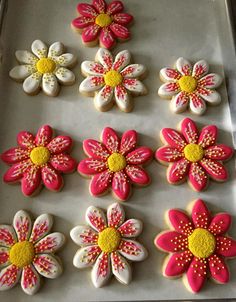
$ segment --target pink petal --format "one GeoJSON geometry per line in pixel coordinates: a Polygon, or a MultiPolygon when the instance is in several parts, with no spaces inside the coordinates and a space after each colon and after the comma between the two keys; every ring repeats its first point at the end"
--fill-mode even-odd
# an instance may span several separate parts
{"type": "Polygon", "coordinates": [[[204,169],[197,163],[191,163],[189,172],[188,177],[189,175],[189,181],[191,185],[195,191],[199,192],[205,189],[208,183],[208,177],[204,169]]]}
{"type": "Polygon", "coordinates": [[[15,182],[19,180],[23,177],[23,175],[25,172],[32,164],[30,160],[25,160],[23,161],[15,164],[11,167],[10,167],[4,175],[3,178],[4,182],[8,183],[15,182]]]}
{"type": "Polygon", "coordinates": [[[131,56],[129,51],[127,50],[122,50],[124,51],[120,51],[116,56],[114,60],[114,62],[112,68],[117,71],[120,71],[126,66],[130,63],[131,56]]]}
{"type": "Polygon", "coordinates": [[[124,201],[129,197],[131,186],[129,181],[123,171],[118,171],[120,172],[115,172],[113,177],[112,184],[112,190],[115,195],[119,200],[124,201]]]}
{"type": "Polygon", "coordinates": [[[196,93],[192,93],[189,95],[190,101],[190,110],[194,113],[198,115],[200,115],[204,113],[206,109],[206,105],[204,100],[197,94],[196,93]]]}
{"type": "Polygon", "coordinates": [[[120,151],[119,150],[120,140],[117,134],[114,129],[107,127],[103,129],[102,136],[101,135],[103,144],[107,147],[106,148],[112,153],[120,151]]]}
{"type": "Polygon", "coordinates": [[[151,149],[147,147],[140,147],[131,152],[126,156],[126,160],[128,164],[136,165],[140,165],[143,164],[152,159],[153,155],[153,153],[151,149]]]}
{"type": "Polygon", "coordinates": [[[184,158],[170,165],[167,171],[167,179],[170,183],[175,184],[185,181],[187,175],[189,171],[190,165],[190,163],[184,158]]]}
{"type": "Polygon", "coordinates": [[[185,139],[188,144],[193,143],[191,144],[196,144],[198,140],[198,131],[196,125],[193,120],[189,119],[191,118],[186,118],[181,121],[181,132],[185,139]]]}
{"type": "Polygon", "coordinates": [[[98,37],[99,33],[101,29],[102,28],[98,25],[94,23],[94,24],[88,26],[83,30],[82,35],[82,39],[84,43],[92,42],[96,40],[98,37]]]}
{"type": "Polygon", "coordinates": [[[20,147],[27,150],[31,149],[35,147],[34,140],[35,142],[35,138],[33,134],[29,132],[25,131],[22,131],[18,133],[17,138],[17,142],[20,147]]]}
{"type": "Polygon", "coordinates": [[[107,13],[113,15],[119,13],[124,9],[123,4],[121,1],[113,1],[108,5],[107,9],[107,13]]]}
{"type": "Polygon", "coordinates": [[[116,23],[112,23],[109,27],[109,28],[117,38],[124,40],[129,39],[130,37],[130,33],[128,29],[124,26],[120,24],[116,23]]]}
{"type": "Polygon", "coordinates": [[[54,138],[53,138],[49,144],[48,143],[47,147],[52,154],[58,154],[64,152],[69,152],[72,146],[72,139],[68,136],[58,136],[54,138]]]}
{"type": "Polygon", "coordinates": [[[100,44],[101,46],[108,49],[112,48],[115,44],[115,40],[114,35],[111,30],[108,29],[110,28],[104,27],[103,27],[100,34],[99,38],[100,44]]]}
{"type": "Polygon", "coordinates": [[[169,128],[163,128],[161,131],[161,136],[166,143],[172,147],[176,148],[181,151],[183,150],[186,145],[186,142],[184,138],[180,133],[173,129],[169,128]]]}
{"type": "Polygon", "coordinates": [[[186,280],[188,283],[188,285],[192,292],[196,293],[200,291],[204,284],[207,276],[207,261],[203,259],[201,259],[194,257],[193,261],[192,261],[190,266],[187,272],[186,279],[186,280]]]}
{"type": "Polygon", "coordinates": [[[129,260],[134,261],[140,261],[144,260],[147,256],[147,252],[145,248],[139,243],[136,241],[128,239],[122,239],[120,243],[120,245],[118,251],[120,254],[129,260]]]}
{"type": "Polygon", "coordinates": [[[188,236],[189,235],[191,234],[194,228],[192,223],[190,219],[183,211],[176,209],[170,209],[167,213],[168,217],[167,215],[169,221],[173,227],[176,231],[188,236]]]}
{"type": "Polygon", "coordinates": [[[233,239],[227,236],[216,236],[216,253],[225,257],[230,257],[228,258],[236,257],[236,240],[233,239]]]}
{"type": "Polygon", "coordinates": [[[223,284],[227,283],[229,280],[229,271],[227,265],[223,259],[223,258],[215,254],[208,258],[209,268],[211,276],[216,282],[223,284]]]}
{"type": "Polygon", "coordinates": [[[196,62],[193,67],[193,69],[192,76],[196,78],[197,79],[201,78],[203,76],[207,73],[209,69],[209,65],[208,64],[205,60],[201,60],[197,62],[196,62]]]}
{"type": "Polygon", "coordinates": [[[99,246],[95,245],[90,245],[92,246],[88,246],[80,248],[76,253],[73,259],[73,265],[78,268],[84,268],[91,267],[95,262],[97,258],[101,253],[102,252],[99,246]]]}
{"type": "Polygon", "coordinates": [[[3,290],[7,290],[15,286],[18,282],[20,278],[21,273],[21,269],[12,264],[13,265],[10,265],[0,271],[0,291],[3,290]]]}
{"type": "Polygon", "coordinates": [[[40,187],[41,183],[41,172],[40,168],[35,167],[37,166],[31,165],[24,174],[22,179],[21,181],[21,185],[22,193],[26,196],[30,196],[35,193],[36,190],[40,187]]]}
{"type": "Polygon", "coordinates": [[[216,161],[209,159],[203,158],[200,162],[201,165],[206,171],[212,179],[219,181],[226,181],[228,177],[228,175],[227,171],[223,165],[216,161]]]}
{"type": "Polygon", "coordinates": [[[160,76],[163,80],[168,81],[179,80],[181,78],[181,74],[175,69],[170,68],[166,67],[168,68],[162,68],[160,71],[160,76]]]}
{"type": "Polygon", "coordinates": [[[156,159],[160,161],[161,162],[174,162],[180,160],[182,157],[183,159],[183,152],[180,151],[176,148],[168,146],[163,146],[156,151],[155,155],[156,159]]]}
{"type": "Polygon", "coordinates": [[[83,16],[91,18],[95,18],[98,14],[93,6],[85,3],[79,3],[77,7],[78,12],[83,16]]]}
{"type": "Polygon", "coordinates": [[[150,178],[146,171],[140,167],[139,166],[135,166],[129,165],[127,167],[126,165],[125,171],[128,176],[132,182],[138,185],[146,185],[150,183],[150,178]]]}
{"type": "Polygon", "coordinates": [[[91,25],[94,24],[94,19],[92,18],[81,16],[77,18],[76,18],[72,21],[72,25],[76,28],[81,29],[86,28],[86,27],[91,25]]]}
{"type": "Polygon", "coordinates": [[[110,205],[107,210],[107,217],[108,225],[109,227],[113,227],[118,228],[124,221],[125,217],[125,213],[122,206],[118,203],[113,203],[115,204],[110,205]]]}
{"type": "Polygon", "coordinates": [[[31,234],[30,239],[31,242],[34,243],[36,242],[45,236],[50,232],[53,222],[52,216],[48,214],[40,214],[42,215],[38,216],[34,223],[31,234]]]}
{"type": "Polygon", "coordinates": [[[35,142],[37,146],[47,146],[51,140],[52,138],[53,131],[51,127],[48,125],[43,125],[38,131],[36,135],[35,142]]]}
{"type": "Polygon", "coordinates": [[[101,287],[106,284],[110,277],[111,273],[110,255],[106,253],[102,252],[99,257],[98,257],[92,270],[92,281],[95,287],[97,288],[101,287]]]}
{"type": "Polygon", "coordinates": [[[131,280],[131,278],[132,272],[129,264],[120,254],[116,252],[112,252],[111,255],[111,262],[112,272],[117,279],[117,280],[123,284],[129,284],[131,280]]]}
{"type": "Polygon", "coordinates": [[[14,164],[26,159],[29,158],[29,152],[26,150],[22,149],[18,147],[16,147],[8,150],[1,154],[1,158],[5,163],[10,164],[14,164]]]}
{"type": "Polygon", "coordinates": [[[40,286],[40,278],[38,274],[32,265],[27,265],[29,266],[24,267],[22,272],[21,281],[21,286],[24,292],[29,295],[33,295],[34,294],[39,290],[40,286]]]}
{"type": "Polygon", "coordinates": [[[195,227],[196,228],[208,228],[209,225],[211,220],[211,215],[205,203],[201,199],[197,199],[194,203],[192,209],[192,220],[195,227]]]}
{"type": "Polygon", "coordinates": [[[121,139],[120,152],[121,153],[124,155],[125,155],[135,149],[135,148],[137,144],[137,132],[134,130],[129,130],[125,132],[124,132],[121,139]]]}
{"type": "Polygon", "coordinates": [[[119,14],[115,14],[113,17],[113,20],[117,23],[119,24],[126,25],[132,22],[133,20],[133,16],[129,14],[125,13],[117,13],[119,14]]]}
{"type": "Polygon", "coordinates": [[[10,247],[14,245],[17,241],[16,235],[14,230],[12,226],[6,225],[0,225],[0,246],[10,247]]]}
{"type": "Polygon", "coordinates": [[[65,173],[69,173],[74,171],[77,165],[77,163],[70,155],[64,154],[59,154],[51,156],[50,161],[50,163],[54,169],[60,172],[65,173]]]}
{"type": "Polygon", "coordinates": [[[213,218],[208,229],[211,232],[215,235],[221,235],[226,233],[229,229],[231,225],[231,215],[227,213],[217,213],[213,218]]]}
{"type": "Polygon", "coordinates": [[[83,141],[83,147],[84,151],[87,155],[92,157],[94,159],[102,160],[106,160],[110,155],[110,154],[106,147],[101,143],[95,140],[91,139],[88,139],[83,141]]]}
{"type": "Polygon", "coordinates": [[[10,264],[9,255],[9,248],[7,247],[0,247],[0,269],[5,266],[10,264]]]}
{"type": "Polygon", "coordinates": [[[176,113],[180,113],[186,110],[187,107],[189,103],[189,95],[184,92],[185,91],[180,91],[178,94],[172,97],[170,104],[171,109],[176,113]]]}
{"type": "Polygon", "coordinates": [[[76,226],[70,231],[70,235],[72,239],[76,244],[81,246],[96,245],[97,243],[98,238],[98,234],[91,228],[88,226],[76,226]]]}
{"type": "Polygon", "coordinates": [[[106,218],[104,212],[100,209],[96,207],[92,206],[91,206],[87,208],[85,216],[86,217],[86,221],[95,231],[100,232],[106,228],[107,227],[106,218]]]}
{"type": "Polygon", "coordinates": [[[233,154],[233,149],[230,147],[226,145],[220,144],[216,144],[216,145],[209,147],[206,150],[205,148],[204,157],[214,160],[217,160],[222,161],[227,160],[231,158],[233,154]]]}
{"type": "Polygon", "coordinates": [[[184,76],[190,75],[191,77],[192,71],[192,66],[191,66],[190,62],[182,57],[180,57],[176,62],[176,67],[179,72],[184,76]]]}
{"type": "Polygon", "coordinates": [[[217,136],[218,129],[217,128],[215,125],[208,125],[203,128],[200,134],[199,141],[198,139],[198,144],[200,144],[204,149],[215,144],[217,136]]]}
{"type": "Polygon", "coordinates": [[[100,173],[107,169],[107,163],[100,160],[95,159],[91,158],[87,158],[83,160],[79,163],[79,164],[77,169],[79,173],[86,175],[92,175],[100,173]]]}
{"type": "Polygon", "coordinates": [[[136,237],[140,235],[142,231],[143,225],[141,221],[136,219],[129,219],[123,223],[118,229],[122,237],[129,238],[136,237]]]}
{"type": "Polygon", "coordinates": [[[54,253],[62,247],[65,242],[65,236],[62,234],[58,232],[53,232],[55,233],[50,233],[50,234],[43,238],[34,245],[35,251],[35,253],[54,253]]]}
{"type": "Polygon", "coordinates": [[[176,252],[188,250],[188,241],[187,236],[178,232],[174,231],[164,231],[157,235],[154,242],[157,247],[162,250],[168,252],[174,253],[176,252]]]}
{"type": "Polygon", "coordinates": [[[36,269],[38,273],[44,277],[52,279],[56,278],[62,273],[62,269],[61,265],[57,259],[51,254],[37,254],[34,259],[33,264],[36,269]]]}
{"type": "Polygon", "coordinates": [[[41,174],[42,180],[45,186],[50,190],[54,191],[58,191],[62,188],[63,184],[63,180],[61,175],[51,166],[48,164],[41,169],[41,174]]]}
{"type": "Polygon", "coordinates": [[[19,242],[24,241],[29,239],[31,231],[32,225],[31,219],[29,215],[26,211],[22,210],[19,210],[15,215],[13,221],[13,226],[17,235],[17,237],[19,242]]]}
{"type": "Polygon", "coordinates": [[[106,11],[106,2],[103,0],[93,0],[92,4],[96,9],[99,14],[107,12],[106,11]]]}
{"type": "Polygon", "coordinates": [[[187,250],[187,251],[175,253],[174,254],[169,256],[168,260],[165,265],[163,269],[163,272],[164,276],[169,277],[176,277],[180,276],[185,273],[188,269],[192,260],[193,256],[190,251],[187,250]]]}
{"type": "Polygon", "coordinates": [[[99,196],[105,193],[109,188],[112,181],[113,172],[112,174],[111,172],[107,170],[105,171],[100,173],[93,176],[91,181],[90,184],[90,193],[94,196],[99,196]]]}
{"type": "Polygon", "coordinates": [[[202,87],[209,89],[213,89],[219,87],[222,82],[222,78],[218,74],[212,73],[210,74],[208,74],[199,80],[198,83],[199,86],[202,87]]]}

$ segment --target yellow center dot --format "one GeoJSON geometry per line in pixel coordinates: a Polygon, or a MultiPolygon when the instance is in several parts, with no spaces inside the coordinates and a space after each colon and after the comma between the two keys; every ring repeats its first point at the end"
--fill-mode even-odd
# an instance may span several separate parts
{"type": "Polygon", "coordinates": [[[185,158],[191,162],[196,162],[200,161],[203,157],[204,156],[204,152],[203,147],[197,144],[192,144],[192,143],[185,146],[184,151],[185,158]]]}
{"type": "Polygon", "coordinates": [[[200,258],[206,258],[213,254],[214,253],[216,244],[214,235],[207,230],[202,228],[198,228],[193,231],[193,232],[188,238],[188,246],[193,255],[200,258]]]}
{"type": "Polygon", "coordinates": [[[43,74],[46,73],[51,73],[55,70],[56,66],[56,63],[51,59],[47,58],[43,58],[39,60],[36,64],[37,71],[43,74]]]}
{"type": "Polygon", "coordinates": [[[108,227],[101,232],[99,234],[98,241],[98,245],[101,249],[102,251],[106,253],[110,253],[118,249],[120,243],[121,237],[120,233],[116,229],[112,227],[108,227]]]}
{"type": "Polygon", "coordinates": [[[114,153],[110,155],[107,161],[109,169],[113,172],[117,172],[124,169],[126,166],[126,160],[124,156],[122,154],[118,153],[114,153]]]}
{"type": "Polygon", "coordinates": [[[33,148],[31,152],[30,153],[30,158],[32,162],[36,165],[42,165],[47,163],[50,158],[50,151],[45,147],[39,146],[41,147],[37,147],[33,148]]]}
{"type": "Polygon", "coordinates": [[[108,26],[112,23],[112,19],[110,15],[103,13],[101,14],[100,14],[96,17],[95,22],[95,23],[101,27],[105,27],[108,26]]]}
{"type": "Polygon", "coordinates": [[[181,91],[186,91],[184,92],[190,93],[194,91],[196,89],[197,85],[197,81],[194,77],[190,76],[182,76],[178,82],[181,89],[181,91]]]}
{"type": "Polygon", "coordinates": [[[111,70],[107,72],[104,76],[104,78],[105,84],[109,86],[114,88],[115,87],[121,84],[123,80],[123,78],[120,73],[114,70],[111,70]]]}
{"type": "Polygon", "coordinates": [[[33,261],[35,254],[34,247],[32,243],[28,241],[21,241],[23,242],[19,242],[13,245],[10,250],[9,257],[10,262],[20,268],[22,268],[28,265],[33,261]]]}

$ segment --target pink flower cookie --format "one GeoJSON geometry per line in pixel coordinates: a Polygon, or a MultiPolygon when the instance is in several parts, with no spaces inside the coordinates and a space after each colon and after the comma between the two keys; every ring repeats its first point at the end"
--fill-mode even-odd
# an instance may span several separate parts
{"type": "Polygon", "coordinates": [[[99,42],[100,46],[108,49],[112,48],[115,44],[117,39],[123,41],[130,39],[130,33],[128,29],[127,30],[127,25],[132,22],[133,18],[131,15],[122,12],[124,8],[122,1],[112,1],[109,5],[103,0],[93,0],[91,5],[86,3],[79,3],[77,7],[78,12],[80,16],[72,21],[72,27],[78,32],[82,33],[82,42],[87,46],[95,46],[99,42]]]}
{"type": "Polygon", "coordinates": [[[122,201],[128,200],[131,192],[131,183],[141,186],[145,186],[150,183],[150,179],[146,171],[140,166],[152,160],[153,154],[152,150],[147,147],[140,147],[136,148],[137,142],[137,133],[133,130],[126,131],[122,136],[121,141],[113,129],[108,127],[103,130],[101,137],[102,143],[92,139],[88,139],[83,142],[83,146],[84,152],[90,157],[81,161],[78,166],[78,171],[81,175],[93,177],[90,183],[90,193],[94,196],[98,197],[106,193],[111,188],[115,197],[122,201]]]}
{"type": "Polygon", "coordinates": [[[100,48],[97,53],[94,61],[84,61],[81,65],[82,74],[87,77],[80,85],[79,89],[82,94],[89,96],[94,96],[94,103],[96,108],[101,111],[106,111],[110,109],[115,102],[120,109],[125,112],[130,112],[133,108],[133,103],[131,99],[131,95],[143,95],[147,93],[147,89],[139,79],[145,75],[146,69],[144,65],[138,64],[130,64],[131,56],[130,52],[126,50],[119,52],[114,59],[111,53],[107,49],[100,48]]]}
{"type": "Polygon", "coordinates": [[[52,216],[48,214],[43,214],[38,217],[33,224],[29,215],[26,211],[20,210],[15,215],[13,221],[13,226],[9,225],[0,225],[0,291],[7,290],[15,286],[20,279],[22,289],[26,294],[33,295],[39,290],[40,284],[40,275],[46,278],[53,279],[58,277],[62,272],[62,267],[59,259],[53,254],[63,246],[65,239],[63,234],[56,232],[48,234],[52,228],[53,220],[52,216]]]}
{"type": "Polygon", "coordinates": [[[203,191],[207,186],[209,177],[218,182],[223,182],[227,180],[228,176],[227,171],[221,162],[230,159],[233,154],[233,149],[226,145],[216,143],[218,128],[214,125],[209,125],[204,127],[199,134],[195,123],[190,118],[184,118],[180,124],[180,132],[169,128],[163,128],[161,131],[161,139],[165,145],[157,150],[155,156],[158,161],[163,164],[169,164],[169,167],[167,171],[167,179],[170,184],[178,184],[184,182],[188,176],[189,185],[196,191],[203,191]]]}
{"type": "Polygon", "coordinates": [[[163,98],[172,98],[170,104],[171,110],[176,113],[184,112],[188,106],[192,112],[198,115],[202,115],[206,109],[206,102],[212,105],[218,105],[221,101],[221,95],[216,91],[214,89],[221,85],[222,79],[220,75],[213,73],[208,74],[209,66],[205,60],[200,60],[192,66],[186,59],[180,57],[176,62],[176,69],[169,68],[167,67],[160,70],[160,79],[165,82],[158,90],[158,94],[163,98]]]}
{"type": "Polygon", "coordinates": [[[102,287],[107,283],[112,274],[115,276],[118,281],[124,284],[129,284],[132,278],[130,265],[127,260],[132,261],[143,261],[147,256],[147,251],[142,245],[133,239],[139,235],[142,231],[142,221],[135,219],[129,219],[125,221],[125,214],[122,206],[117,203],[114,203],[107,208],[107,219],[103,211],[93,206],[89,207],[86,212],[86,220],[89,226],[77,226],[71,230],[70,234],[73,241],[81,247],[74,256],[73,262],[74,266],[80,269],[93,266],[91,277],[95,287],[102,287]]]}
{"type": "Polygon", "coordinates": [[[47,125],[43,125],[38,131],[35,138],[30,132],[22,131],[17,135],[17,140],[18,146],[10,149],[1,154],[1,158],[3,161],[11,166],[5,174],[3,180],[7,183],[21,182],[22,193],[26,196],[31,196],[40,190],[42,182],[50,191],[59,191],[63,186],[63,179],[60,173],[70,173],[75,170],[77,163],[67,152],[70,152],[72,145],[72,139],[67,136],[58,136],[53,139],[53,131],[51,127],[47,125]]]}
{"type": "Polygon", "coordinates": [[[158,249],[170,253],[164,262],[163,271],[163,275],[168,278],[179,277],[184,274],[183,279],[185,286],[194,293],[200,292],[206,280],[208,275],[218,283],[223,284],[229,282],[229,271],[224,258],[231,258],[236,256],[236,241],[224,234],[230,229],[231,217],[228,213],[219,213],[212,216],[203,200],[198,199],[192,203],[191,218],[182,211],[177,209],[172,209],[167,212],[167,222],[173,230],[164,231],[157,235],[154,242],[158,249]]]}

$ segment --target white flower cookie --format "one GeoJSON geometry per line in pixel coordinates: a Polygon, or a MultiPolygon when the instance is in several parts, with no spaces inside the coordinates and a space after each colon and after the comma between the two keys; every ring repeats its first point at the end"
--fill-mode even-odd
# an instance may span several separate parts
{"type": "Polygon", "coordinates": [[[68,69],[76,64],[76,57],[70,53],[64,53],[64,45],[60,42],[55,42],[48,48],[45,43],[40,40],[35,40],[31,47],[32,53],[26,50],[17,50],[15,54],[17,60],[21,65],[15,67],[9,72],[9,76],[13,79],[19,82],[23,82],[23,90],[30,95],[35,95],[42,89],[45,94],[49,96],[57,96],[60,90],[60,85],[72,85],[75,81],[75,76],[73,72],[68,69]]]}
{"type": "Polygon", "coordinates": [[[131,55],[129,51],[125,50],[118,53],[114,60],[111,53],[106,49],[100,48],[97,53],[94,61],[84,61],[81,65],[82,74],[87,77],[80,85],[79,89],[81,93],[91,97],[95,95],[94,99],[95,107],[101,111],[106,111],[110,109],[115,102],[120,109],[125,112],[130,112],[133,107],[133,103],[131,99],[131,95],[143,95],[147,93],[145,85],[138,79],[145,74],[146,70],[145,66],[138,64],[130,64],[131,55]]]}
{"type": "Polygon", "coordinates": [[[160,79],[166,83],[159,88],[158,92],[159,96],[163,98],[171,99],[170,106],[172,111],[176,113],[180,113],[186,110],[188,106],[194,114],[201,115],[206,111],[206,102],[212,105],[218,105],[221,101],[221,95],[216,91],[214,89],[221,85],[222,79],[220,75],[213,73],[208,74],[209,66],[205,60],[200,60],[192,66],[186,59],[180,57],[176,62],[176,69],[169,68],[167,67],[160,70],[160,79]]]}

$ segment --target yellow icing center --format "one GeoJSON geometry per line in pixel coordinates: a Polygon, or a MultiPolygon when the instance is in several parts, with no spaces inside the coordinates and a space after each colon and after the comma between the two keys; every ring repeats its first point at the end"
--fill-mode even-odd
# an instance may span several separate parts
{"type": "Polygon", "coordinates": [[[124,169],[126,166],[126,160],[124,156],[122,154],[118,153],[114,153],[110,155],[107,161],[109,169],[113,172],[117,172],[124,169]]]}
{"type": "Polygon", "coordinates": [[[99,233],[98,241],[98,245],[101,249],[102,251],[106,253],[110,253],[118,249],[120,243],[121,237],[120,233],[116,229],[112,227],[107,227],[109,228],[105,228],[102,232],[99,233]]]}
{"type": "Polygon", "coordinates": [[[111,87],[115,87],[122,83],[123,79],[123,78],[120,73],[114,70],[111,70],[107,72],[104,76],[104,78],[105,84],[111,87]]]}
{"type": "Polygon", "coordinates": [[[196,162],[200,161],[203,157],[204,155],[204,151],[201,145],[191,143],[185,146],[184,151],[185,158],[191,162],[196,162]]]}
{"type": "Polygon", "coordinates": [[[212,233],[211,233],[207,230],[202,228],[198,228],[193,231],[193,232],[188,238],[188,246],[193,255],[200,258],[206,258],[213,254],[216,245],[215,238],[212,233]]]}
{"type": "Polygon", "coordinates": [[[190,93],[194,91],[196,89],[197,85],[197,81],[194,77],[190,76],[182,76],[178,82],[181,89],[181,91],[186,91],[184,92],[190,93]]]}
{"type": "Polygon", "coordinates": [[[37,71],[43,74],[46,73],[51,73],[55,70],[56,66],[56,64],[52,59],[46,58],[41,58],[36,64],[37,71]]]}
{"type": "Polygon", "coordinates": [[[13,245],[10,250],[9,257],[10,262],[20,268],[22,268],[28,265],[33,261],[35,254],[34,247],[32,243],[28,241],[21,241],[23,242],[19,242],[13,245]]]}
{"type": "Polygon", "coordinates": [[[41,147],[37,147],[33,148],[31,152],[30,153],[30,158],[33,163],[37,165],[42,165],[46,163],[47,163],[50,158],[50,154],[49,150],[45,147],[39,146],[41,147]]]}
{"type": "Polygon", "coordinates": [[[108,26],[112,23],[112,19],[110,15],[103,13],[101,14],[100,14],[96,17],[95,22],[95,23],[101,27],[105,27],[108,26]]]}

